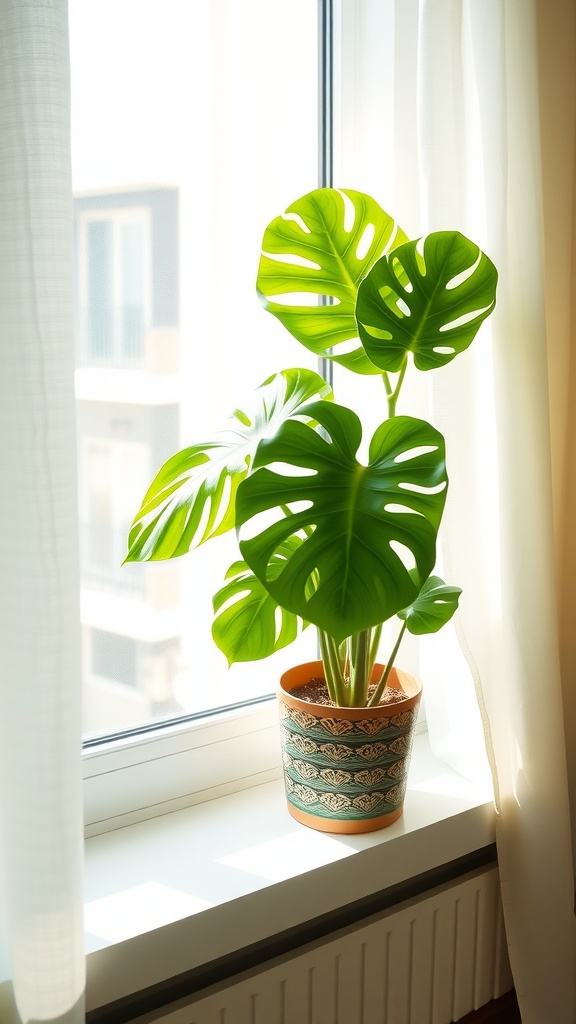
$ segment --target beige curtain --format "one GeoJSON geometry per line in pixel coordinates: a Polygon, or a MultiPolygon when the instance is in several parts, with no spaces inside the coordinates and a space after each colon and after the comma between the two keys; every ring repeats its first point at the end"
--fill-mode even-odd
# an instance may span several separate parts
{"type": "Polygon", "coordinates": [[[83,939],[80,668],[74,378],[67,0],[0,0],[0,561],[2,580],[0,619],[0,886],[5,898],[0,903],[0,1019],[3,1024],[79,1024],[83,1019],[84,962],[83,939]]]}
{"type": "Polygon", "coordinates": [[[576,847],[576,442],[576,48],[576,0],[538,0],[538,42],[544,198],[544,221],[546,305],[546,328],[548,348],[556,554],[560,616],[560,654],[565,716],[574,851],[576,847]]]}
{"type": "MultiPolygon", "coordinates": [[[[419,150],[425,229],[457,226],[480,242],[496,263],[500,274],[498,307],[479,343],[433,383],[436,418],[447,436],[452,480],[445,534],[447,561],[464,590],[460,620],[461,638],[476,680],[496,794],[498,854],[510,960],[524,1024],[572,1024],[576,1019],[576,965],[571,846],[560,664],[556,564],[565,572],[568,533],[565,504],[556,504],[557,559],[555,563],[553,501],[566,502],[574,453],[564,438],[573,429],[569,406],[571,241],[570,234],[574,123],[574,4],[517,0],[422,0],[419,19],[419,150]],[[537,13],[547,23],[538,49],[537,13]]],[[[560,619],[566,636],[574,632],[573,606],[571,619],[564,585],[560,619]]],[[[562,656],[567,684],[569,655],[564,646],[562,656]]]]}

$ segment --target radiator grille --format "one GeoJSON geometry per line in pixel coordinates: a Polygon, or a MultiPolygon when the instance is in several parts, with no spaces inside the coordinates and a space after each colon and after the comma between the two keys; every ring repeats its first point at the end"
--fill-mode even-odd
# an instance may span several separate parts
{"type": "Polygon", "coordinates": [[[155,1013],[139,1018],[140,1024],[336,1024],[450,1024],[512,988],[501,910],[497,870],[484,869],[371,918],[269,963],[155,1013]]]}

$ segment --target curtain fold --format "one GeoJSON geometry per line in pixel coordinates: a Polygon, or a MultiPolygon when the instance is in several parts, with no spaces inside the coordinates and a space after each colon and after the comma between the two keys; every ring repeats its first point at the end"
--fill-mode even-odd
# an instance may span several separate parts
{"type": "Polygon", "coordinates": [[[499,867],[510,959],[524,1024],[572,1024],[576,1018],[575,969],[576,960],[571,845],[557,616],[546,319],[545,264],[536,18],[536,4],[518,0],[423,0],[419,10],[419,143],[425,231],[453,225],[480,242],[496,264],[500,274],[498,306],[480,340],[432,383],[436,421],[447,437],[451,483],[445,530],[446,555],[453,577],[463,586],[460,622],[481,705],[496,794],[499,867]]]}
{"type": "Polygon", "coordinates": [[[540,94],[544,196],[544,229],[547,337],[548,341],[554,511],[560,621],[560,651],[572,816],[572,843],[576,852],[576,629],[576,603],[574,581],[576,574],[576,457],[576,287],[576,0],[539,0],[537,7],[538,49],[541,85],[540,94]]]}
{"type": "Polygon", "coordinates": [[[14,1009],[8,1011],[6,985],[3,990],[2,1022],[9,1011],[15,1021],[78,1024],[83,1020],[84,961],[83,948],[80,655],[72,296],[72,214],[70,172],[68,30],[66,0],[2,0],[0,7],[0,319],[0,560],[3,582],[0,618],[0,838],[7,939],[0,978],[10,978],[14,1009]]]}

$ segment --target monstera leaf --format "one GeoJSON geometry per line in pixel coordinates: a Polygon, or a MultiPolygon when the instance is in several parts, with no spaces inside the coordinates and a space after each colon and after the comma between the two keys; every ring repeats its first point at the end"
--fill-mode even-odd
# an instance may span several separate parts
{"type": "Polygon", "coordinates": [[[406,626],[409,632],[415,635],[421,635],[436,632],[451,619],[458,606],[459,598],[462,592],[460,588],[447,585],[439,576],[430,576],[423,586],[415,601],[408,607],[398,613],[398,617],[406,622],[406,626]]]}
{"type": "MultiPolygon", "coordinates": [[[[263,659],[290,644],[308,624],[287,609],[279,609],[277,604],[245,562],[240,560],[233,563],[226,575],[226,582],[213,598],[215,617],[212,630],[213,637],[217,645],[227,658],[229,665],[240,662],[263,659]]],[[[287,558],[302,543],[299,537],[290,537],[280,548],[271,561],[269,569],[272,577],[279,575],[287,558]]]]}
{"type": "Polygon", "coordinates": [[[494,309],[497,278],[497,271],[487,256],[472,242],[460,233],[446,231],[431,234],[422,239],[404,244],[379,260],[359,287],[356,313],[360,338],[371,361],[382,370],[395,372],[401,369],[408,352],[412,352],[417,369],[426,370],[444,365],[469,346],[483,321],[494,309]]]}
{"type": "Polygon", "coordinates": [[[409,417],[395,417],[379,425],[371,441],[367,467],[355,459],[361,438],[361,423],[353,411],[337,405],[315,402],[305,410],[322,427],[322,434],[292,419],[283,423],[274,437],[261,441],[254,463],[254,472],[239,486],[237,497],[237,523],[242,556],[277,604],[328,632],[338,642],[357,631],[372,627],[409,605],[416,597],[434,565],[437,532],[445,501],[447,482],[443,436],[427,422],[409,417]],[[300,539],[278,574],[276,562],[277,555],[292,536],[300,539]]]}
{"type": "Polygon", "coordinates": [[[379,369],[370,362],[358,340],[358,330],[355,318],[355,305],[359,283],[377,259],[408,239],[393,219],[369,196],[355,190],[317,189],[292,204],[283,215],[271,222],[264,234],[257,283],[258,292],[265,308],[276,316],[300,343],[320,357],[328,357],[359,373],[379,373],[379,369]],[[302,293],[311,293],[311,304],[302,304],[302,293]]]}
{"type": "Polygon", "coordinates": [[[239,484],[249,472],[258,444],[262,438],[274,433],[285,418],[296,414],[314,399],[332,400],[332,389],[317,373],[304,369],[289,369],[271,377],[255,392],[253,408],[247,413],[237,409],[230,419],[227,429],[210,441],[188,447],[168,460],[154,479],[133,522],[128,541],[129,549],[126,561],[160,560],[175,557],[234,527],[236,494],[239,484]]]}

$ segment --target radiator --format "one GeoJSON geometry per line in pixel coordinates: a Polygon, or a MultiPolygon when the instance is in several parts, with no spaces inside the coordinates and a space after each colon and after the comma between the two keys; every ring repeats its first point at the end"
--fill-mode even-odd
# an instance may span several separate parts
{"type": "Polygon", "coordinates": [[[497,869],[481,869],[463,878],[368,918],[316,942],[307,945],[166,1008],[139,1018],[141,1024],[340,1024],[450,1024],[512,988],[501,909],[497,869]]]}

